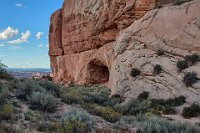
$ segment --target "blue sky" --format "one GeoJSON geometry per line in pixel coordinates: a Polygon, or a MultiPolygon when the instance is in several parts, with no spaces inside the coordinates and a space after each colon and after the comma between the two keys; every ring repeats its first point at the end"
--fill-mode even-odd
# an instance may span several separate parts
{"type": "Polygon", "coordinates": [[[4,64],[10,67],[25,68],[29,67],[33,68],[50,68],[50,63],[48,53],[48,34],[51,14],[58,9],[61,8],[64,0],[0,0],[0,58],[4,64]]]}

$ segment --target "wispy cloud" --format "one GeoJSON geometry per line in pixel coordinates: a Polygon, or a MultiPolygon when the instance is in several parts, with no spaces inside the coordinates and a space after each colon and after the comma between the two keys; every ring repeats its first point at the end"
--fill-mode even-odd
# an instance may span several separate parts
{"type": "Polygon", "coordinates": [[[23,7],[23,4],[19,3],[16,3],[15,6],[19,8],[23,7]]]}
{"type": "Polygon", "coordinates": [[[40,39],[43,34],[44,36],[44,33],[43,32],[39,32],[36,34],[36,38],[39,39],[40,39]]]}
{"type": "Polygon", "coordinates": [[[13,45],[16,44],[24,43],[28,43],[28,40],[31,35],[31,33],[28,29],[25,33],[21,33],[21,38],[14,40],[8,42],[8,43],[13,45]]]}
{"type": "Polygon", "coordinates": [[[8,47],[8,49],[13,50],[21,50],[22,48],[23,47],[18,47],[16,46],[12,45],[8,47]]]}
{"type": "Polygon", "coordinates": [[[19,31],[17,30],[19,29],[15,29],[9,26],[10,27],[6,27],[8,28],[6,29],[2,32],[0,32],[0,40],[4,40],[9,39],[17,35],[19,31]]]}
{"type": "Polygon", "coordinates": [[[0,47],[6,46],[4,44],[0,44],[0,47]]]}
{"type": "Polygon", "coordinates": [[[46,48],[49,48],[49,44],[48,45],[47,43],[46,48]]]}
{"type": "Polygon", "coordinates": [[[37,46],[40,48],[43,47],[43,44],[41,44],[37,46]]]}

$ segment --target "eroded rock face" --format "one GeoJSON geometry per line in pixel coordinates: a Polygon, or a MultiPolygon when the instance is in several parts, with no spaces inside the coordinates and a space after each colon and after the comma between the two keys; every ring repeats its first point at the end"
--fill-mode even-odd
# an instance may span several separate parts
{"type": "Polygon", "coordinates": [[[200,0],[195,0],[181,4],[173,4],[174,0],[122,0],[65,0],[63,8],[52,15],[50,30],[50,50],[49,54],[51,58],[51,65],[55,82],[73,82],[79,84],[87,84],[106,83],[112,90],[112,94],[118,94],[128,98],[135,98],[143,91],[149,91],[151,97],[158,98],[168,98],[183,95],[187,97],[188,101],[200,102],[200,82],[198,82],[191,87],[186,87],[182,80],[185,72],[195,71],[200,78],[200,62],[194,65],[180,73],[177,71],[176,62],[181,59],[186,55],[194,53],[200,54],[200,0]],[[131,77],[130,75],[132,68],[136,68],[142,71],[142,75],[135,77],[131,77]],[[153,69],[156,64],[161,65],[163,70],[161,74],[153,74],[153,69]],[[162,48],[166,53],[160,57],[155,52],[162,48]],[[162,8],[153,8],[163,6],[162,8]]]}
{"type": "Polygon", "coordinates": [[[64,4],[62,9],[57,11],[52,15],[51,19],[50,34],[50,49],[49,54],[51,58],[51,65],[53,73],[54,79],[57,82],[65,81],[64,82],[72,81],[79,84],[98,83],[107,82],[109,79],[110,72],[113,59],[112,49],[117,36],[120,31],[129,26],[137,19],[141,17],[149,10],[153,9],[156,4],[156,0],[65,0],[64,4]]]}
{"type": "Polygon", "coordinates": [[[162,98],[166,98],[178,96],[182,95],[186,96],[189,101],[200,101],[200,82],[198,82],[191,87],[186,87],[183,81],[183,77],[186,72],[196,72],[199,78],[200,76],[200,62],[179,73],[176,65],[177,61],[182,59],[185,55],[189,55],[193,53],[200,54],[200,13],[200,0],[195,0],[190,2],[179,5],[167,6],[160,9],[155,9],[149,12],[143,17],[136,21],[121,34],[118,36],[114,50],[115,60],[112,65],[111,72],[110,81],[113,94],[120,94],[128,98],[135,97],[144,90],[150,92],[151,97],[162,98]],[[131,77],[130,74],[132,68],[136,68],[142,71],[142,75],[135,77],[131,77]],[[153,70],[155,65],[162,65],[163,70],[161,74],[153,74],[153,70]],[[165,55],[159,56],[155,52],[162,48],[165,52],[165,55]]]}

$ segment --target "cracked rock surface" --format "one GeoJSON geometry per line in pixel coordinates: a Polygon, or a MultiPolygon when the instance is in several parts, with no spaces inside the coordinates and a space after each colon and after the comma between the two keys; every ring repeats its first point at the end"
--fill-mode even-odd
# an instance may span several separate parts
{"type": "Polygon", "coordinates": [[[99,83],[104,84],[111,88],[113,94],[118,94],[123,96],[128,99],[137,97],[139,93],[146,91],[150,92],[150,97],[155,98],[163,98],[161,99],[171,98],[182,95],[186,96],[188,102],[200,102],[200,82],[195,83],[190,87],[186,87],[183,82],[183,78],[186,72],[196,72],[199,79],[200,77],[200,61],[179,73],[176,66],[177,60],[183,60],[184,56],[194,54],[200,54],[200,0],[195,0],[178,4],[171,3],[175,0],[160,1],[152,0],[65,0],[63,8],[54,13],[51,18],[50,35],[50,49],[49,53],[51,60],[51,66],[55,82],[73,82],[77,84],[94,84],[99,83]],[[132,68],[138,68],[142,73],[135,78],[130,75],[132,68]],[[162,70],[160,74],[154,74],[153,71],[155,65],[162,65],[162,70]],[[163,49],[164,55],[158,56],[157,51],[163,49]]]}
{"type": "Polygon", "coordinates": [[[111,73],[110,78],[110,83],[112,90],[112,94],[119,94],[123,95],[128,98],[137,97],[139,93],[146,91],[150,92],[150,96],[156,98],[166,98],[178,96],[182,95],[186,96],[189,102],[200,102],[200,82],[193,84],[192,87],[186,87],[182,80],[186,72],[196,72],[198,77],[200,77],[200,63],[196,63],[196,64],[186,69],[182,72],[178,72],[178,68],[176,66],[177,61],[182,59],[184,56],[189,55],[194,53],[199,54],[200,52],[200,29],[199,25],[200,19],[200,0],[195,0],[190,2],[184,3],[179,6],[177,5],[169,5],[164,7],[160,9],[156,9],[148,12],[145,16],[138,20],[137,20],[129,27],[122,32],[117,39],[114,47],[114,51],[115,59],[112,65],[111,73]],[[130,75],[132,68],[136,68],[143,72],[142,74],[136,77],[131,77],[130,75]],[[153,74],[153,70],[155,65],[157,64],[162,66],[163,71],[159,74],[153,74]],[[157,55],[157,51],[161,49],[166,53],[160,56],[157,55]]]}

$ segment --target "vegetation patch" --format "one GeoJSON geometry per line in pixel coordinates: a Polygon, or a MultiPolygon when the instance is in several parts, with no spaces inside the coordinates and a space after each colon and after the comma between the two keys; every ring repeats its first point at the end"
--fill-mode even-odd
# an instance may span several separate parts
{"type": "Polygon", "coordinates": [[[158,65],[154,66],[154,74],[160,74],[161,73],[163,69],[162,70],[162,66],[157,64],[158,65]]]}
{"type": "Polygon", "coordinates": [[[160,48],[157,52],[157,55],[160,56],[165,55],[165,50],[161,49],[160,48]]]}
{"type": "Polygon", "coordinates": [[[55,112],[57,107],[58,102],[57,98],[50,94],[44,91],[42,92],[32,92],[32,93],[28,98],[29,104],[30,102],[30,107],[33,109],[37,109],[49,112],[55,112]]]}
{"type": "Polygon", "coordinates": [[[173,123],[165,119],[157,117],[152,117],[148,119],[146,119],[139,124],[138,123],[138,127],[136,133],[198,133],[200,132],[200,128],[197,127],[189,124],[175,123],[175,122],[173,123]]]}
{"type": "Polygon", "coordinates": [[[141,93],[140,93],[137,98],[139,100],[147,100],[149,97],[149,92],[145,91],[141,93]]]}
{"type": "Polygon", "coordinates": [[[189,67],[187,66],[189,66],[187,61],[183,60],[179,60],[176,65],[178,69],[179,72],[183,71],[185,69],[189,67]]]}
{"type": "Polygon", "coordinates": [[[120,119],[121,115],[121,114],[108,107],[99,106],[95,104],[86,104],[82,106],[84,107],[82,108],[84,108],[89,112],[94,115],[95,115],[99,116],[112,123],[115,122],[116,122],[120,119]]]}
{"type": "Polygon", "coordinates": [[[131,76],[134,77],[138,76],[142,73],[141,72],[139,69],[135,68],[134,67],[131,71],[131,76]]]}
{"type": "Polygon", "coordinates": [[[184,108],[182,112],[182,116],[186,118],[194,117],[198,117],[200,114],[200,106],[196,104],[192,104],[191,106],[187,107],[184,108]]]}
{"type": "Polygon", "coordinates": [[[12,75],[8,73],[6,68],[8,67],[5,65],[0,61],[0,79],[11,80],[13,79],[13,76],[12,75]]]}
{"type": "Polygon", "coordinates": [[[194,64],[197,63],[199,60],[200,62],[200,56],[196,54],[191,54],[193,55],[188,55],[184,57],[185,61],[189,62],[192,66],[194,64]]]}
{"type": "Polygon", "coordinates": [[[188,87],[193,85],[195,82],[196,84],[199,79],[197,77],[197,73],[193,72],[187,72],[184,77],[183,79],[183,83],[184,82],[187,87],[188,85],[188,87]]]}

